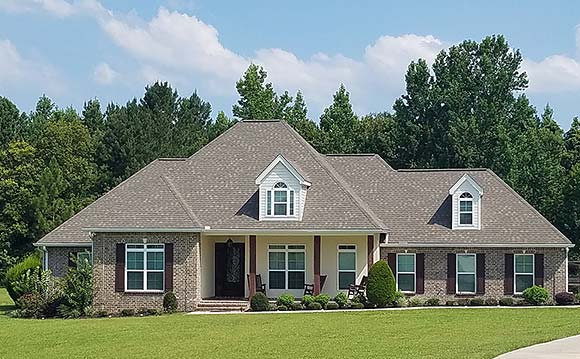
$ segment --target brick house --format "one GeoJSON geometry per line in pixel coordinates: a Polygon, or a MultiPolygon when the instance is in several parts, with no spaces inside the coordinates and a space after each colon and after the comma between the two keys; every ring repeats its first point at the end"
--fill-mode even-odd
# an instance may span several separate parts
{"type": "Polygon", "coordinates": [[[164,292],[174,291],[180,310],[193,310],[205,300],[213,298],[247,298],[255,293],[258,273],[270,298],[288,292],[302,297],[304,284],[314,284],[314,291],[333,295],[362,280],[374,261],[386,260],[394,272],[398,289],[409,295],[448,299],[468,296],[497,297],[517,295],[533,284],[543,285],[551,294],[567,290],[567,254],[572,243],[489,169],[394,170],[377,155],[321,155],[283,121],[241,121],[188,159],[157,159],[35,243],[44,250],[44,266],[58,276],[65,274],[71,253],[91,258],[95,277],[95,308],[111,311],[127,308],[160,307],[164,292]]]}

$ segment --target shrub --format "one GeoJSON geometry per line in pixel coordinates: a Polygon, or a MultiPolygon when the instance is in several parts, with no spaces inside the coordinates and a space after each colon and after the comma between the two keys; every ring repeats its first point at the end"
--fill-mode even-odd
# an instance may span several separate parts
{"type": "Polygon", "coordinates": [[[469,304],[469,300],[467,299],[458,299],[457,301],[457,305],[460,306],[468,306],[469,304]]]}
{"type": "Polygon", "coordinates": [[[512,306],[514,305],[514,301],[513,298],[509,297],[504,297],[499,300],[499,305],[502,306],[512,306]]]}
{"type": "Polygon", "coordinates": [[[33,293],[28,293],[23,295],[17,300],[16,304],[19,309],[20,307],[19,318],[40,318],[44,317],[44,304],[39,294],[33,293]]]}
{"type": "Polygon", "coordinates": [[[420,307],[424,305],[424,303],[422,299],[415,297],[408,299],[408,306],[411,307],[420,307]]]}
{"type": "Polygon", "coordinates": [[[106,310],[98,310],[100,311],[96,311],[93,313],[93,317],[97,318],[101,318],[108,317],[109,314],[108,313],[106,310]]]}
{"type": "Polygon", "coordinates": [[[335,310],[340,308],[339,304],[335,302],[330,302],[326,304],[325,309],[328,310],[335,310]]]}
{"type": "Polygon", "coordinates": [[[576,293],[575,296],[576,302],[580,302],[580,293],[576,293]]]}
{"type": "Polygon", "coordinates": [[[322,309],[322,305],[318,302],[313,302],[307,305],[309,306],[305,307],[309,310],[320,310],[322,309]]]}
{"type": "Polygon", "coordinates": [[[355,303],[359,303],[363,304],[363,306],[368,302],[367,298],[363,295],[362,294],[358,294],[352,297],[351,302],[355,303]]]}
{"type": "Polygon", "coordinates": [[[120,311],[120,315],[123,317],[128,317],[135,316],[135,310],[133,309],[123,309],[120,311]]]}
{"type": "Polygon", "coordinates": [[[340,308],[343,308],[347,306],[348,302],[348,298],[346,294],[342,292],[340,292],[335,296],[334,301],[338,304],[340,308]]]}
{"type": "Polygon", "coordinates": [[[549,295],[546,289],[540,286],[535,285],[524,290],[522,294],[523,298],[531,305],[542,305],[546,303],[549,299],[549,295]]]}
{"type": "Polygon", "coordinates": [[[277,305],[282,305],[290,308],[295,301],[295,297],[291,294],[282,294],[277,300],[277,305]]]}
{"type": "Polygon", "coordinates": [[[440,304],[440,299],[438,298],[430,298],[425,301],[425,306],[439,306],[440,304]]]}
{"type": "Polygon", "coordinates": [[[251,299],[250,304],[250,306],[252,310],[257,312],[262,311],[266,311],[270,310],[270,305],[268,299],[265,294],[261,292],[257,292],[251,299]]]}
{"type": "Polygon", "coordinates": [[[330,300],[330,296],[326,294],[320,294],[316,296],[315,295],[314,301],[320,304],[322,308],[325,308],[328,303],[330,300]]]}
{"type": "Polygon", "coordinates": [[[163,310],[168,313],[173,313],[177,311],[177,299],[174,293],[172,292],[168,292],[164,295],[163,300],[163,310]]]}
{"type": "Polygon", "coordinates": [[[315,301],[315,300],[314,296],[310,295],[304,295],[301,302],[304,306],[306,306],[311,303],[315,301]]]}
{"type": "Polygon", "coordinates": [[[63,292],[64,301],[58,308],[60,314],[64,317],[69,318],[73,317],[90,316],[92,313],[93,291],[93,275],[91,265],[88,261],[81,261],[77,263],[74,257],[75,266],[68,268],[67,273],[64,279],[63,292]]]}
{"type": "Polygon", "coordinates": [[[22,295],[15,303],[17,307],[21,309],[18,317],[27,318],[36,318],[53,317],[57,315],[57,308],[62,302],[62,291],[60,282],[52,276],[51,271],[45,271],[38,267],[27,271],[23,276],[27,278],[26,280],[29,293],[22,295]]]}
{"type": "Polygon", "coordinates": [[[396,307],[406,307],[407,305],[407,299],[404,297],[397,297],[393,302],[393,306],[396,307]]]}
{"type": "Polygon", "coordinates": [[[288,307],[287,307],[284,305],[280,305],[276,307],[276,310],[281,311],[288,311],[288,307]]]}
{"type": "Polygon", "coordinates": [[[367,294],[369,302],[379,307],[385,307],[394,301],[396,289],[395,280],[392,272],[389,266],[386,262],[381,260],[372,265],[369,271],[367,289],[367,294]]]}
{"type": "Polygon", "coordinates": [[[484,300],[481,298],[473,298],[469,300],[469,305],[472,306],[483,306],[484,304],[484,300]]]}
{"type": "Polygon", "coordinates": [[[485,305],[488,306],[497,306],[498,304],[498,300],[494,298],[489,298],[485,299],[485,305]]]}
{"type": "Polygon", "coordinates": [[[4,284],[10,296],[15,303],[17,302],[18,298],[24,294],[32,292],[30,280],[30,277],[33,270],[41,267],[41,261],[38,253],[35,253],[25,258],[20,262],[11,267],[6,273],[4,284]]]}
{"type": "Polygon", "coordinates": [[[574,304],[575,300],[575,295],[569,292],[561,292],[556,294],[554,298],[555,300],[558,305],[569,305],[574,304]]]}
{"type": "Polygon", "coordinates": [[[448,306],[458,306],[458,305],[457,301],[453,300],[450,300],[446,301],[445,305],[448,306]]]}
{"type": "Polygon", "coordinates": [[[296,311],[303,310],[304,308],[304,307],[301,303],[297,302],[294,302],[291,307],[292,308],[288,308],[294,311],[296,311]]]}
{"type": "Polygon", "coordinates": [[[148,309],[147,310],[147,315],[155,316],[163,314],[162,313],[162,311],[158,309],[154,308],[150,308],[148,309]]]}
{"type": "Polygon", "coordinates": [[[359,302],[353,302],[350,307],[350,308],[355,309],[363,309],[365,308],[364,304],[363,304],[359,302]]]}

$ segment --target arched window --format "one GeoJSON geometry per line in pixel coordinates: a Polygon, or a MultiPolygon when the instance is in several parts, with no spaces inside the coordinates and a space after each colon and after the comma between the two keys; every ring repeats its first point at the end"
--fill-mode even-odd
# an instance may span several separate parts
{"type": "Polygon", "coordinates": [[[267,215],[270,216],[294,216],[294,191],[288,188],[288,186],[283,182],[278,182],[274,185],[272,190],[267,191],[267,215]]]}
{"type": "Polygon", "coordinates": [[[465,192],[460,195],[459,204],[459,225],[473,225],[473,197],[469,192],[465,192]]]}

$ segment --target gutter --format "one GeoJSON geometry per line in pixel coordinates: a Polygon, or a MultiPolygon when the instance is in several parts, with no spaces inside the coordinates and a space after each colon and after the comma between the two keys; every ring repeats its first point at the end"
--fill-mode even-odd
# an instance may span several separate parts
{"type": "Polygon", "coordinates": [[[92,246],[92,242],[82,243],[75,242],[71,243],[50,243],[52,242],[42,243],[37,242],[32,244],[36,247],[86,247],[90,247],[92,246]]]}
{"type": "Polygon", "coordinates": [[[547,243],[531,244],[516,243],[514,244],[489,244],[467,243],[450,244],[444,243],[435,243],[431,244],[427,243],[387,243],[385,244],[380,244],[380,248],[451,248],[455,247],[464,248],[573,248],[574,244],[547,243]]]}

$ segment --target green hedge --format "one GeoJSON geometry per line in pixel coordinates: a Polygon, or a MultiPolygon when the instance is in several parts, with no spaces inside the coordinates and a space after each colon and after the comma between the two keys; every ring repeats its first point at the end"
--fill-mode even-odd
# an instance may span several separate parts
{"type": "Polygon", "coordinates": [[[367,297],[370,302],[378,307],[385,307],[391,304],[395,300],[396,289],[395,280],[392,272],[388,264],[384,261],[381,260],[373,264],[369,272],[367,288],[367,297]]]}
{"type": "Polygon", "coordinates": [[[31,292],[33,288],[29,288],[30,282],[27,277],[32,274],[33,270],[41,267],[41,261],[39,252],[35,252],[13,266],[7,271],[4,284],[10,296],[15,303],[23,295],[31,292]]]}

